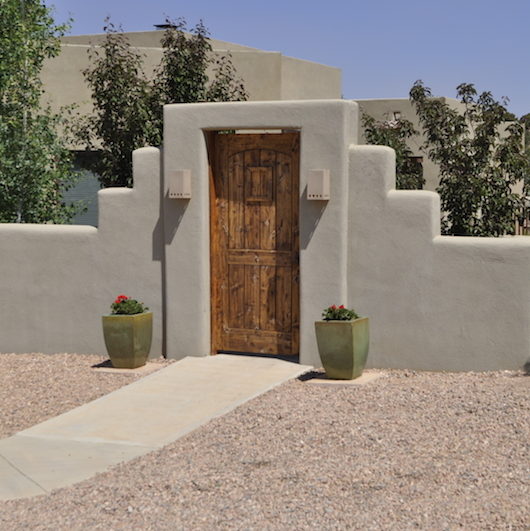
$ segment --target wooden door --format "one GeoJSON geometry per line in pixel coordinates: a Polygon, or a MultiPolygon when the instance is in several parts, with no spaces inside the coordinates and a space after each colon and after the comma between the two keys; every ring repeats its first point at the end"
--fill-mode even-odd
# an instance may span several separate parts
{"type": "Polygon", "coordinates": [[[229,351],[291,355],[299,353],[299,133],[263,134],[217,134],[210,136],[211,186],[211,272],[212,296],[212,352],[229,351]]]}

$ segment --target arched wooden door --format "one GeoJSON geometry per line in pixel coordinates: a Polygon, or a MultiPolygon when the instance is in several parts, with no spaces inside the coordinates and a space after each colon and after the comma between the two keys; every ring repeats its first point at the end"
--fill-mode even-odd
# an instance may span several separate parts
{"type": "Polygon", "coordinates": [[[299,132],[275,134],[228,134],[218,133],[210,135],[211,187],[211,273],[212,295],[212,352],[232,351],[289,355],[297,355],[299,349],[299,132]]]}

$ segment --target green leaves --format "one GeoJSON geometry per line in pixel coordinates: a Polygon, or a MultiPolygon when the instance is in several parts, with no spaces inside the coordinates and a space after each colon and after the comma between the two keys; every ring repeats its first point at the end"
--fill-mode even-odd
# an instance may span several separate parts
{"type": "Polygon", "coordinates": [[[367,143],[374,145],[382,145],[391,147],[396,152],[396,189],[421,189],[426,181],[423,178],[423,171],[421,163],[416,160],[407,145],[406,140],[418,133],[414,128],[412,122],[405,119],[382,121],[377,121],[372,117],[363,113],[361,118],[367,143]]]}
{"type": "Polygon", "coordinates": [[[124,295],[119,295],[116,299],[111,305],[111,314],[120,315],[133,315],[143,313],[149,310],[143,303],[136,300],[137,299],[132,299],[124,295]]]}
{"type": "Polygon", "coordinates": [[[360,317],[353,309],[348,309],[341,305],[338,307],[335,305],[333,305],[324,309],[322,315],[322,319],[326,321],[334,320],[347,321],[357,319],[360,317]]]}
{"type": "Polygon", "coordinates": [[[66,25],[55,25],[48,9],[41,0],[0,0],[0,222],[53,223],[67,223],[75,213],[77,207],[66,207],[62,200],[62,192],[72,184],[77,176],[71,167],[70,154],[57,132],[58,126],[62,125],[61,118],[40,106],[41,86],[39,75],[45,58],[56,56],[60,48],[59,37],[68,29],[66,25]]]}
{"type": "Polygon", "coordinates": [[[162,37],[163,55],[152,81],[148,79],[142,70],[143,56],[135,49],[131,47],[125,35],[107,20],[105,28],[106,38],[100,48],[90,51],[91,66],[83,72],[92,92],[94,112],[77,131],[78,138],[86,143],[88,149],[101,149],[101,159],[90,168],[100,175],[100,181],[103,186],[132,186],[132,150],[148,145],[161,145],[163,132],[163,105],[170,103],[188,103],[192,102],[245,100],[247,96],[241,81],[237,79],[235,70],[229,57],[220,58],[213,67],[214,79],[209,81],[207,70],[213,63],[211,46],[207,30],[201,21],[187,34],[185,19],[165,20],[169,26],[162,37]]]}
{"type": "Polygon", "coordinates": [[[87,142],[87,148],[93,150],[102,145],[102,157],[95,163],[93,168],[99,175],[102,186],[132,186],[132,159],[131,154],[134,149],[147,145],[158,145],[160,141],[160,133],[154,126],[151,111],[151,88],[142,71],[143,56],[130,46],[124,34],[107,21],[105,28],[106,39],[100,49],[92,49],[89,53],[92,66],[84,71],[85,78],[92,91],[94,114],[88,118],[78,132],[79,137],[87,142]]]}
{"type": "Polygon", "coordinates": [[[478,93],[472,84],[462,83],[457,88],[457,95],[462,103],[462,110],[452,108],[442,99],[433,97],[430,89],[418,80],[411,89],[410,98],[416,110],[426,138],[423,148],[440,169],[440,183],[438,189],[444,214],[442,225],[444,234],[484,236],[497,236],[505,234],[513,234],[515,218],[522,205],[522,198],[513,191],[515,185],[528,179],[530,167],[528,158],[523,152],[523,126],[517,122],[507,123],[511,116],[505,107],[507,100],[496,101],[489,92],[478,93]]]}

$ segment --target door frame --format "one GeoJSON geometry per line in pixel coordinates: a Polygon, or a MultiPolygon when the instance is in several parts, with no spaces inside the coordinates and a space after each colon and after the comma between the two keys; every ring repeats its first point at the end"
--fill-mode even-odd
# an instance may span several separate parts
{"type": "Polygon", "coordinates": [[[357,236],[347,209],[351,195],[357,193],[356,183],[349,183],[350,171],[364,172],[372,167],[363,159],[359,161],[351,147],[358,142],[358,104],[345,100],[320,100],[316,101],[271,101],[181,104],[164,106],[164,147],[161,153],[163,159],[162,188],[157,187],[155,192],[161,201],[160,219],[153,231],[154,238],[161,232],[160,245],[153,248],[153,259],[164,263],[164,285],[167,351],[168,357],[179,359],[189,356],[207,356],[211,349],[210,237],[208,159],[204,132],[228,130],[298,129],[301,133],[300,147],[300,363],[317,366],[320,362],[314,332],[314,322],[320,318],[322,308],[336,303],[353,304],[347,288],[360,273],[347,267],[357,236]],[[325,169],[330,174],[331,198],[328,202],[311,200],[307,196],[308,177],[313,169],[325,169]],[[170,197],[169,190],[175,171],[185,170],[191,178],[191,199],[176,199],[170,197]]]}

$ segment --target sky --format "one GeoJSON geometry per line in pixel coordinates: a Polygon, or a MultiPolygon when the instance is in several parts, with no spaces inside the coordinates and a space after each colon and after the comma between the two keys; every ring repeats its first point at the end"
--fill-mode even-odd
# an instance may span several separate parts
{"type": "Polygon", "coordinates": [[[509,97],[508,109],[518,116],[530,112],[530,77],[528,28],[530,19],[530,0],[371,0],[303,0],[195,0],[191,1],[163,0],[46,0],[46,5],[55,7],[54,17],[57,24],[73,18],[70,34],[101,33],[106,16],[126,31],[149,31],[169,17],[175,19],[183,16],[191,27],[202,19],[214,38],[337,67],[342,70],[343,97],[349,99],[378,98],[406,98],[414,81],[421,79],[436,96],[455,97],[457,84],[473,83],[479,92],[490,90],[495,98],[509,97]]]}

